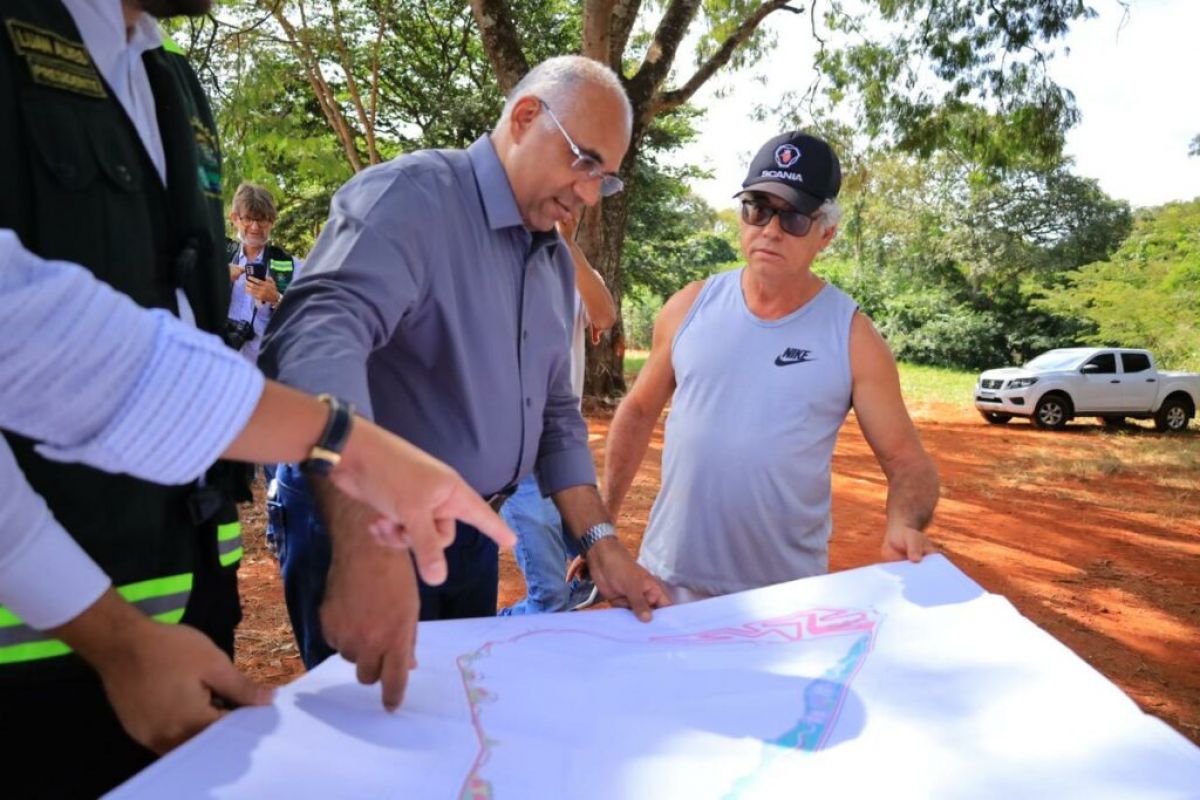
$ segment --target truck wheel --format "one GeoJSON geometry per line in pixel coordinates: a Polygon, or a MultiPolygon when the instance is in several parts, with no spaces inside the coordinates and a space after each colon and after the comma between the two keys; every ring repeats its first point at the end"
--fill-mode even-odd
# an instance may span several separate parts
{"type": "Polygon", "coordinates": [[[1106,428],[1113,429],[1123,428],[1125,425],[1125,416],[1120,416],[1108,415],[1102,417],[1103,423],[1106,428]]]}
{"type": "Polygon", "coordinates": [[[1042,397],[1035,406],[1033,417],[1034,424],[1039,428],[1057,430],[1065,426],[1069,417],[1069,406],[1067,400],[1060,394],[1049,394],[1042,397]]]}
{"type": "Polygon", "coordinates": [[[1175,433],[1186,429],[1191,413],[1191,408],[1182,398],[1168,398],[1162,405],[1155,416],[1155,426],[1158,431],[1175,433]]]}
{"type": "Polygon", "coordinates": [[[984,420],[990,424],[997,425],[1007,424],[1012,418],[1012,416],[1008,414],[1004,414],[996,412],[982,411],[980,413],[984,420]]]}

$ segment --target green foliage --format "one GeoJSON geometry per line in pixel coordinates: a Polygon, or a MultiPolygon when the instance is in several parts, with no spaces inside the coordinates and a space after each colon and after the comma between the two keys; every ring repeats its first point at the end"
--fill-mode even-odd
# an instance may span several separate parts
{"type": "Polygon", "coordinates": [[[1160,363],[1169,367],[1200,370],[1200,198],[1189,202],[1179,202],[1138,212],[1131,235],[1109,259],[1088,264],[1067,278],[1063,286],[1037,294],[1038,305],[1056,314],[1077,315],[1092,322],[1096,329],[1082,339],[1091,344],[1148,348],[1156,353],[1160,363]]]}
{"type": "MultiPolygon", "coordinates": [[[[986,169],[1004,169],[1036,162],[1046,167],[1060,158],[1065,132],[1079,120],[1072,94],[1049,79],[1047,64],[1050,44],[1064,35],[1071,23],[1095,15],[1081,0],[992,0],[988,2],[931,3],[926,0],[874,0],[875,20],[841,3],[832,3],[824,15],[831,43],[819,50],[816,67],[827,82],[823,95],[831,108],[853,100],[860,130],[873,140],[886,141],[900,149],[927,157],[941,150],[960,153],[986,169]]],[[[809,101],[816,99],[815,87],[805,97],[809,101]]]]}
{"type": "Polygon", "coordinates": [[[925,160],[895,152],[851,153],[842,201],[846,212],[838,239],[813,268],[855,297],[887,337],[898,358],[913,362],[975,369],[1019,362],[1052,347],[1075,343],[1092,330],[1092,323],[1076,314],[1060,314],[1031,303],[1032,296],[1063,283],[1073,269],[1114,252],[1129,230],[1130,214],[1127,204],[1109,199],[1093,182],[1071,174],[1065,165],[993,173],[956,155],[938,154],[925,160]]]}
{"type": "MultiPolygon", "coordinates": [[[[270,11],[276,4],[239,0],[221,4],[211,18],[167,20],[167,28],[193,59],[215,108],[225,159],[224,193],[228,204],[239,181],[250,180],[267,186],[275,195],[281,216],[272,238],[297,254],[308,253],[326,217],[332,193],[355,173],[344,140],[335,133],[312,85],[305,52],[316,54],[316,64],[344,118],[357,161],[366,166],[371,160],[368,130],[380,161],[420,148],[463,148],[494,125],[504,101],[479,38],[469,5],[458,0],[342,0],[336,3],[282,3],[280,10],[295,32],[290,37],[270,11]],[[357,107],[350,79],[363,109],[357,107]]],[[[567,0],[517,0],[511,7],[522,18],[525,50],[534,61],[579,48],[580,6],[567,0]]]]}
{"type": "Polygon", "coordinates": [[[624,321],[624,330],[627,348],[637,350],[649,350],[652,342],[654,324],[664,301],[660,298],[641,291],[625,296],[622,301],[622,317],[624,321]]]}
{"type": "Polygon", "coordinates": [[[672,113],[660,116],[647,134],[642,157],[635,166],[629,188],[632,199],[622,253],[624,291],[639,290],[644,295],[665,299],[692,281],[701,279],[716,271],[718,266],[737,258],[736,225],[731,229],[728,220],[715,212],[697,195],[688,188],[686,180],[708,176],[706,172],[693,166],[676,167],[663,163],[661,156],[696,137],[692,122],[699,113],[686,106],[672,113]]]}

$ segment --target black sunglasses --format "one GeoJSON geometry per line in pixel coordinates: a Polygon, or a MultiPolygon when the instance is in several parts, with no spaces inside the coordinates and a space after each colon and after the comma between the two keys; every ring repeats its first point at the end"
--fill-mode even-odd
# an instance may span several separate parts
{"type": "Polygon", "coordinates": [[[741,204],[741,219],[748,224],[758,227],[766,227],[770,222],[772,218],[778,215],[781,229],[787,234],[798,237],[802,237],[808,234],[811,229],[814,220],[812,216],[798,211],[787,209],[779,209],[751,199],[742,199],[741,204]]]}

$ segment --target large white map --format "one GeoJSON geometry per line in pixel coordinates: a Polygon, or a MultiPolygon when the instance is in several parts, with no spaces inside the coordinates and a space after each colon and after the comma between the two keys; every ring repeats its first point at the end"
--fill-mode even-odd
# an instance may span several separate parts
{"type": "Polygon", "coordinates": [[[1074,654],[1017,613],[1004,598],[986,593],[939,555],[919,563],[875,566],[664,610],[646,625],[622,610],[421,624],[417,660],[402,711],[389,715],[380,708],[379,689],[357,685],[352,666],[336,658],[280,691],[273,707],[237,711],[114,792],[120,798],[262,797],[315,798],[514,798],[709,798],[841,797],[936,798],[1195,798],[1200,797],[1200,750],[1135,704],[1074,654]]]}

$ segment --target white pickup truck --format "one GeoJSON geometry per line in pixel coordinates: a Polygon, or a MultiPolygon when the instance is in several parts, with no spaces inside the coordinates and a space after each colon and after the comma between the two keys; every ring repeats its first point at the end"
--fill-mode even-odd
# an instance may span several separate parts
{"type": "Polygon", "coordinates": [[[1075,417],[1090,416],[1099,417],[1109,426],[1119,426],[1128,417],[1154,420],[1158,430],[1170,432],[1184,431],[1200,406],[1200,373],[1159,372],[1149,351],[1117,348],[1070,348],[1047,351],[1021,367],[988,370],[982,373],[975,387],[975,406],[990,424],[1004,424],[1015,416],[1029,416],[1037,427],[1058,429],[1075,417]]]}

